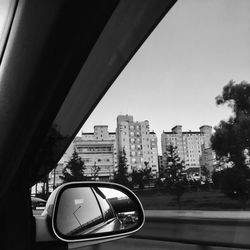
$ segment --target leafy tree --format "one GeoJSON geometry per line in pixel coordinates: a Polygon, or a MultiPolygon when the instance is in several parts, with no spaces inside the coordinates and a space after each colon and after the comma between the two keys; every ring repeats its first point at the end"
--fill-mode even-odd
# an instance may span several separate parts
{"type": "Polygon", "coordinates": [[[201,175],[205,177],[207,181],[208,178],[209,180],[210,175],[210,171],[208,169],[204,164],[202,167],[201,165],[201,175]]]}
{"type": "Polygon", "coordinates": [[[183,179],[184,163],[184,161],[181,161],[177,151],[177,147],[176,147],[171,144],[167,147],[167,151],[165,156],[166,158],[166,162],[167,166],[164,171],[166,176],[169,180],[174,183],[175,182],[183,179]]]}
{"type": "Polygon", "coordinates": [[[246,163],[246,158],[244,154],[245,150],[250,148],[250,84],[244,81],[238,84],[231,80],[223,89],[222,94],[216,97],[216,101],[217,105],[227,104],[232,109],[233,115],[226,121],[221,121],[217,127],[215,127],[215,132],[211,139],[213,149],[216,153],[218,157],[228,157],[228,160],[233,163],[232,168],[224,171],[223,179],[222,182],[223,186],[222,188],[224,193],[230,197],[234,197],[237,192],[237,198],[242,204],[246,204],[246,202],[249,198],[249,179],[250,171],[246,163]]]}
{"type": "Polygon", "coordinates": [[[132,181],[133,185],[139,185],[139,189],[143,189],[145,185],[149,183],[151,175],[151,167],[149,167],[149,162],[144,161],[144,167],[140,169],[137,169],[133,170],[132,175],[132,181]]]}
{"type": "Polygon", "coordinates": [[[215,188],[217,189],[221,188],[224,172],[223,170],[219,171],[213,171],[212,176],[212,180],[215,188]]]}
{"type": "Polygon", "coordinates": [[[248,168],[232,167],[234,168],[229,168],[222,171],[223,172],[223,176],[221,185],[221,189],[225,195],[226,195],[231,198],[236,199],[240,202],[242,208],[245,209],[247,201],[250,197],[250,172],[248,168]]]}
{"type": "Polygon", "coordinates": [[[84,162],[75,150],[74,151],[68,163],[64,168],[62,171],[62,176],[59,177],[63,180],[63,182],[82,181],[87,179],[86,175],[85,177],[84,175],[84,171],[86,168],[84,164],[84,162]]]}
{"type": "Polygon", "coordinates": [[[114,176],[114,182],[118,183],[125,186],[129,187],[128,174],[127,160],[125,151],[123,148],[122,152],[119,153],[118,164],[117,170],[115,171],[114,176]]]}
{"type": "Polygon", "coordinates": [[[91,168],[91,172],[92,180],[93,178],[95,181],[98,176],[98,174],[101,168],[100,167],[96,165],[96,161],[93,166],[91,168]]]}
{"type": "Polygon", "coordinates": [[[177,151],[177,147],[173,146],[174,145],[170,145],[167,147],[166,158],[167,166],[165,170],[166,177],[167,181],[167,185],[170,189],[171,194],[176,196],[177,203],[180,209],[181,205],[181,204],[180,200],[185,191],[184,170],[184,161],[181,161],[177,151]]]}

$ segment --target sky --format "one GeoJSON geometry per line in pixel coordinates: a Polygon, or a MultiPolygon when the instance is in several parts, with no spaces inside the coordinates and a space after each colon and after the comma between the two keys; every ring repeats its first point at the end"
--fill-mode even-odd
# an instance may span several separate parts
{"type": "Polygon", "coordinates": [[[228,119],[231,114],[230,108],[226,106],[216,106],[215,97],[222,93],[223,86],[231,80],[235,80],[237,84],[243,80],[250,81],[250,0],[179,0],[152,33],[119,76],[79,132],[93,132],[93,125],[108,125],[111,132],[116,130],[116,115],[123,114],[133,115],[135,121],[149,120],[150,129],[155,131],[159,140],[163,130],[170,131],[176,125],[183,125],[183,131],[199,131],[199,127],[203,125],[217,126],[221,120],[228,119]]]}
{"type": "MultiPolygon", "coordinates": [[[[221,93],[223,88],[231,79],[237,82],[244,80],[250,82],[250,0],[179,0],[167,14],[138,51],[110,88],[79,132],[93,132],[94,125],[108,125],[110,133],[116,130],[116,117],[120,114],[126,114],[133,115],[135,121],[149,120],[150,130],[155,130],[159,141],[162,131],[169,131],[176,125],[182,125],[184,131],[198,131],[200,126],[205,125],[217,126],[221,120],[226,119],[231,115],[231,110],[226,106],[216,106],[215,97],[221,93]]],[[[0,0],[0,33],[3,25],[9,0],[0,0]]]]}

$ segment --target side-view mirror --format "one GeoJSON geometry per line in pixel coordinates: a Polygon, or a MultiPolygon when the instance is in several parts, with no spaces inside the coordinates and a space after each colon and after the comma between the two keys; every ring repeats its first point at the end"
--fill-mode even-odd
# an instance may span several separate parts
{"type": "Polygon", "coordinates": [[[62,241],[70,242],[97,241],[98,243],[102,240],[106,241],[126,237],[137,231],[143,226],[145,218],[143,209],[141,203],[133,192],[126,188],[118,184],[101,182],[75,182],[62,185],[53,192],[47,203],[46,208],[44,213],[51,218],[52,229],[55,236],[62,241]]]}

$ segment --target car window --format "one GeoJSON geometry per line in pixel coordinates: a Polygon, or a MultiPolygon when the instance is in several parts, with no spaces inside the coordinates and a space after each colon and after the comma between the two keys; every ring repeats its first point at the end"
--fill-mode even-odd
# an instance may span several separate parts
{"type": "MultiPolygon", "coordinates": [[[[79,132],[54,171],[49,175],[49,186],[51,190],[65,181],[67,173],[77,176],[81,175],[83,180],[117,182],[133,190],[139,197],[145,209],[154,210],[236,210],[249,209],[250,177],[249,134],[250,62],[249,58],[250,46],[250,18],[249,14],[250,2],[246,0],[234,1],[179,0],[159,24],[119,76],[79,132]],[[83,172],[73,173],[68,164],[80,160],[83,172]]],[[[41,184],[39,192],[43,191],[41,184]]]]}

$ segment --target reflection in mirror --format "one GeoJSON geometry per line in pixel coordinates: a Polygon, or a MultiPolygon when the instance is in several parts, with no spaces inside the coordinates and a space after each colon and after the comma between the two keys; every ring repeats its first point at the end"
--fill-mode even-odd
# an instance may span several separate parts
{"type": "Polygon", "coordinates": [[[137,227],[139,223],[139,213],[140,215],[138,204],[126,194],[118,190],[107,187],[99,187],[96,186],[92,187],[77,187],[66,189],[61,195],[57,209],[56,217],[55,219],[57,231],[62,235],[73,239],[83,235],[94,235],[111,232],[117,232],[121,233],[123,231],[129,230],[137,227]]]}

